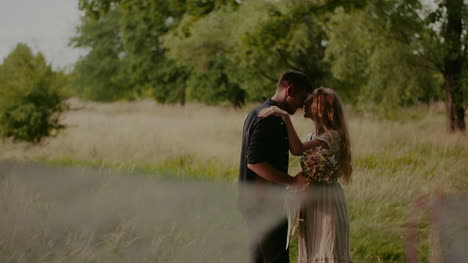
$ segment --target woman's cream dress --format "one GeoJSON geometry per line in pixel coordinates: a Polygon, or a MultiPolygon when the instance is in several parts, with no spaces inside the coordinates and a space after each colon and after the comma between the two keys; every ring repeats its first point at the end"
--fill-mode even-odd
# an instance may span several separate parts
{"type": "MultiPolygon", "coordinates": [[[[299,263],[343,263],[352,262],[349,246],[349,218],[346,199],[340,184],[335,177],[331,183],[313,183],[309,185],[309,189],[305,194],[304,200],[301,205],[299,227],[298,231],[299,241],[299,263]]],[[[334,153],[336,158],[340,158],[340,144],[341,136],[335,131],[331,131],[318,136],[314,134],[309,135],[307,139],[312,140],[316,139],[325,142],[328,146],[330,153],[334,153]]],[[[305,157],[301,158],[301,166],[305,157]]]]}

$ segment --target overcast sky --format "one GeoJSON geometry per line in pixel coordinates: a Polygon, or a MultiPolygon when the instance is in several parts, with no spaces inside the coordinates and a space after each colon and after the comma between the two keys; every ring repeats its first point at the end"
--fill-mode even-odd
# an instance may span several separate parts
{"type": "Polygon", "coordinates": [[[45,55],[47,60],[52,63],[54,67],[62,67],[74,63],[83,51],[78,50],[68,47],[68,40],[74,35],[75,29],[79,22],[80,13],[77,7],[78,0],[0,0],[0,63],[14,48],[18,42],[25,42],[36,51],[41,51],[45,55]]]}

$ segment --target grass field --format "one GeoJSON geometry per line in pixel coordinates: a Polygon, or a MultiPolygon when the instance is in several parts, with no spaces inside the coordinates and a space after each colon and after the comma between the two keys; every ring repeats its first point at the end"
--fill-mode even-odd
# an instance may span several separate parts
{"type": "MultiPolygon", "coordinates": [[[[60,166],[81,166],[110,168],[114,171],[135,172],[158,176],[188,179],[192,178],[225,183],[232,186],[237,179],[243,121],[252,105],[240,110],[191,104],[186,106],[159,105],[151,101],[129,102],[102,104],[72,100],[72,110],[64,114],[64,123],[69,126],[62,134],[39,145],[18,144],[3,142],[0,147],[1,160],[31,161],[60,166]]],[[[468,189],[468,138],[464,135],[450,135],[446,133],[443,110],[436,106],[419,106],[400,111],[394,120],[380,120],[371,114],[361,113],[348,109],[348,119],[352,141],[353,165],[354,170],[352,184],[344,186],[351,216],[351,247],[354,262],[405,262],[405,240],[407,219],[414,201],[421,196],[433,197],[440,194],[466,193],[468,189]]],[[[418,251],[421,262],[428,262],[432,250],[430,241],[431,229],[428,213],[424,212],[418,224],[419,244],[418,251]]],[[[292,119],[302,138],[313,129],[312,122],[301,117],[302,113],[298,112],[292,119]]],[[[290,173],[294,174],[299,171],[298,158],[291,156],[290,173]]],[[[0,244],[5,254],[6,241],[1,239],[0,244]]],[[[293,248],[292,257],[297,257],[293,248]]]]}

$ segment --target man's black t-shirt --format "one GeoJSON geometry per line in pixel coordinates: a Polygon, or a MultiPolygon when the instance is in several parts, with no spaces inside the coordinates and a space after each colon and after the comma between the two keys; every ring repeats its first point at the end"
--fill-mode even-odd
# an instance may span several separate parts
{"type": "Polygon", "coordinates": [[[254,164],[263,162],[267,162],[273,167],[283,172],[288,173],[289,149],[287,131],[286,126],[280,117],[273,116],[262,118],[257,117],[258,112],[263,109],[274,105],[279,107],[278,103],[269,98],[265,103],[254,109],[247,117],[244,123],[243,132],[242,147],[240,159],[239,183],[252,183],[259,180],[259,176],[251,170],[247,168],[247,164],[254,164]]]}
{"type": "MultiPolygon", "coordinates": [[[[240,208],[244,215],[249,229],[258,229],[263,227],[262,222],[268,222],[269,217],[278,213],[283,213],[282,208],[282,203],[278,203],[276,199],[261,198],[253,192],[249,191],[250,187],[245,187],[245,184],[252,184],[258,181],[266,181],[249,169],[247,168],[247,164],[253,164],[267,162],[273,167],[283,172],[288,173],[289,147],[288,142],[287,129],[281,118],[274,116],[263,118],[257,117],[258,112],[263,109],[274,105],[278,106],[277,102],[268,99],[265,103],[254,109],[247,117],[244,123],[241,155],[240,160],[239,182],[241,186],[240,188],[239,201],[240,208]],[[276,212],[271,210],[281,210],[276,212]]],[[[280,262],[289,263],[289,249],[284,249],[286,246],[288,223],[285,218],[273,228],[257,240],[253,240],[254,244],[252,254],[251,255],[253,262],[280,262]]],[[[278,183],[268,182],[273,186],[280,186],[278,183]]]]}

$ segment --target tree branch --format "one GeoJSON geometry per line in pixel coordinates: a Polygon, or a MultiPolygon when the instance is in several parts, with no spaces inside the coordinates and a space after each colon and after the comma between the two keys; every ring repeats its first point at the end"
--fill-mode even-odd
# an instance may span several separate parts
{"type": "Polygon", "coordinates": [[[433,66],[427,64],[421,63],[416,63],[408,62],[409,65],[425,69],[432,71],[440,71],[435,65],[433,66]]]}
{"type": "Polygon", "coordinates": [[[296,70],[300,68],[298,67],[291,62],[290,61],[286,55],[284,54],[283,53],[281,50],[277,50],[277,52],[279,55],[282,61],[289,67],[296,70]]]}
{"type": "Polygon", "coordinates": [[[262,76],[271,81],[276,82],[276,79],[269,76],[262,70],[260,69],[258,69],[259,72],[262,76]]]}

